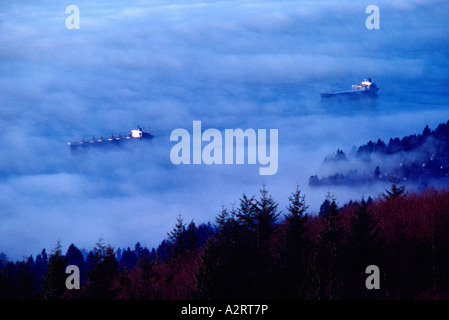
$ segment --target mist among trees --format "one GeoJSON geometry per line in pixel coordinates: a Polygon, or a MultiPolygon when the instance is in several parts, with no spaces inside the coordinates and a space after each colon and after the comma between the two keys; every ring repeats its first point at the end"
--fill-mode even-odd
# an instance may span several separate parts
{"type": "Polygon", "coordinates": [[[156,248],[149,249],[136,242],[134,248],[114,248],[100,238],[91,252],[82,251],[72,243],[64,254],[58,241],[49,253],[45,248],[38,254],[13,263],[2,253],[0,261],[0,299],[144,299],[157,300],[200,299],[204,300],[235,299],[335,300],[342,299],[447,299],[449,295],[449,191],[430,189],[417,193],[404,190],[397,182],[393,182],[391,188],[376,198],[363,199],[342,204],[330,193],[325,197],[318,213],[309,213],[306,197],[298,187],[288,196],[289,202],[286,208],[281,208],[263,184],[258,195],[250,196],[243,194],[236,205],[230,208],[222,207],[211,223],[197,225],[194,221],[186,222],[180,215],[172,230],[167,232],[167,238],[156,248]],[[68,290],[65,286],[67,264],[79,266],[81,274],[80,290],[68,290]],[[368,290],[365,285],[366,275],[365,270],[368,265],[377,265],[380,270],[380,290],[368,290]]]}

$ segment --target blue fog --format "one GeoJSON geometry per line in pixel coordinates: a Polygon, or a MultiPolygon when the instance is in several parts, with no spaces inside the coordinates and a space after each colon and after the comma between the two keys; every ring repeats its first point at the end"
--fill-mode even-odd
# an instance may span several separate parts
{"type": "Polygon", "coordinates": [[[19,2],[0,1],[0,142],[0,250],[15,260],[53,247],[58,239],[65,249],[73,242],[80,248],[92,248],[99,237],[116,247],[132,247],[138,241],[149,247],[156,246],[173,227],[179,214],[188,222],[193,219],[197,223],[213,221],[221,206],[232,207],[244,193],[256,196],[263,182],[284,211],[289,194],[299,183],[312,212],[316,212],[328,192],[334,193],[340,204],[383,192],[385,186],[310,189],[307,184],[310,174],[324,175],[329,169],[322,166],[323,158],[339,149],[346,151],[367,141],[420,133],[426,124],[432,128],[448,120],[449,36],[447,29],[448,2],[442,1],[377,1],[380,11],[380,30],[368,30],[365,26],[367,1],[153,1],[77,1],[80,12],[80,30],[68,30],[65,26],[67,1],[28,0],[19,2]],[[274,176],[259,176],[259,165],[173,165],[170,160],[170,133],[177,128],[184,128],[191,132],[193,120],[201,120],[203,128],[279,129],[279,169],[274,176]],[[103,151],[72,154],[66,142],[84,137],[126,133],[137,125],[152,129],[155,137],[151,142],[103,151]],[[344,90],[370,76],[380,88],[379,98],[369,101],[320,101],[319,94],[323,88],[344,90]]]}

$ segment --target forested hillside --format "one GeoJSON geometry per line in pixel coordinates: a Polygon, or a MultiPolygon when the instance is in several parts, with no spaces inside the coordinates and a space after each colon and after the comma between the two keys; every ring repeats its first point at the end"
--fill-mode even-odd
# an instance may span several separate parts
{"type": "Polygon", "coordinates": [[[114,248],[100,239],[93,250],[84,255],[73,243],[64,254],[59,243],[48,253],[45,249],[35,257],[29,257],[19,261],[9,261],[3,254],[0,267],[0,299],[249,299],[449,299],[449,191],[429,189],[418,193],[406,192],[403,187],[394,182],[390,189],[375,199],[367,199],[341,204],[329,193],[316,214],[309,213],[305,197],[298,188],[290,194],[288,208],[279,208],[264,186],[256,197],[243,195],[235,208],[221,208],[212,224],[185,223],[180,215],[173,229],[159,247],[151,250],[137,243],[134,248],[114,248]],[[77,265],[81,270],[81,289],[67,290],[65,267],[70,264],[77,265]],[[379,290],[368,290],[365,285],[366,275],[365,270],[368,265],[379,266],[381,277],[379,290]]]}
{"type": "Polygon", "coordinates": [[[405,183],[411,182],[419,185],[423,188],[430,184],[448,187],[449,179],[449,121],[440,125],[433,131],[427,125],[422,133],[410,135],[402,138],[391,138],[387,144],[379,138],[376,142],[370,141],[366,144],[353,149],[347,154],[340,150],[324,159],[324,165],[328,165],[333,169],[334,173],[325,177],[311,176],[308,183],[312,186],[331,185],[353,185],[371,183],[379,181],[388,181],[393,174],[405,183]],[[346,167],[345,163],[352,163],[346,167]]]}

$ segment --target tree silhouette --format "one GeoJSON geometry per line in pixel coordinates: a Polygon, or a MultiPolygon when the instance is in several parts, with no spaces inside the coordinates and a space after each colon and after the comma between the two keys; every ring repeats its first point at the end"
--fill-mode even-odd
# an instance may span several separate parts
{"type": "Polygon", "coordinates": [[[284,215],[288,225],[292,229],[290,233],[294,234],[302,230],[307,220],[305,213],[308,208],[305,201],[305,196],[301,195],[301,191],[298,186],[297,186],[295,191],[289,196],[289,204],[287,207],[287,214],[284,215]]]}
{"type": "Polygon", "coordinates": [[[171,256],[175,256],[179,254],[184,253],[186,248],[185,238],[186,224],[185,224],[181,215],[180,214],[177,218],[177,222],[173,230],[169,233],[168,234],[168,241],[170,248],[170,254],[171,256]]]}
{"type": "Polygon", "coordinates": [[[253,201],[244,195],[241,199],[239,210],[231,210],[230,215],[223,207],[216,219],[218,228],[216,233],[210,237],[206,242],[204,250],[201,256],[201,264],[197,275],[196,288],[196,297],[200,299],[238,299],[251,297],[252,285],[252,280],[250,275],[254,269],[252,265],[253,246],[251,241],[252,236],[248,234],[255,231],[249,226],[254,224],[248,216],[252,216],[253,205],[253,201]]]}
{"type": "Polygon", "coordinates": [[[80,250],[72,243],[68,248],[68,249],[65,256],[66,257],[67,265],[75,265],[79,268],[80,272],[80,282],[84,282],[86,278],[84,267],[84,258],[80,250]]]}
{"type": "Polygon", "coordinates": [[[45,275],[47,265],[48,261],[48,257],[45,248],[41,251],[41,253],[36,256],[34,267],[34,271],[36,279],[37,282],[40,287],[42,287],[42,282],[45,275]]]}
{"type": "Polygon", "coordinates": [[[70,245],[64,257],[59,240],[48,258],[45,250],[36,256],[23,257],[22,261],[16,262],[0,259],[0,299],[9,299],[199,299],[419,299],[449,299],[449,190],[429,190],[409,193],[405,198],[398,187],[389,190],[393,196],[386,201],[380,197],[356,202],[350,201],[339,208],[334,196],[328,193],[317,214],[309,214],[305,198],[298,187],[289,195],[283,222],[278,220],[278,205],[263,186],[259,198],[242,196],[238,205],[228,210],[223,206],[216,217],[214,233],[210,224],[197,226],[191,221],[187,227],[180,216],[173,231],[156,249],[149,250],[136,242],[133,251],[129,248],[123,250],[121,262],[129,261],[120,268],[113,248],[100,239],[83,264],[83,256],[74,244],[70,245]],[[68,263],[85,267],[87,278],[79,290],[65,290],[65,268],[68,263]],[[366,267],[373,264],[381,269],[381,290],[366,290],[366,267]],[[166,253],[174,246],[179,254],[170,256],[166,253]],[[39,281],[38,275],[43,275],[43,281],[39,281]]]}
{"type": "Polygon", "coordinates": [[[280,213],[277,212],[277,204],[262,186],[260,199],[256,200],[243,194],[236,211],[232,210],[230,215],[222,208],[216,220],[219,228],[216,234],[207,241],[202,257],[202,262],[197,279],[197,296],[203,299],[219,299],[228,298],[232,299],[251,298],[265,298],[269,297],[273,281],[273,270],[269,252],[269,239],[276,225],[276,220],[280,213]]]}
{"type": "Polygon", "coordinates": [[[282,241],[279,250],[280,260],[278,273],[279,277],[276,295],[286,299],[298,299],[301,294],[301,289],[304,281],[306,269],[308,242],[305,235],[306,231],[307,216],[305,214],[308,207],[305,202],[305,196],[301,194],[299,187],[297,186],[295,191],[289,196],[289,204],[287,207],[287,213],[284,215],[285,219],[285,226],[282,241]]]}
{"type": "Polygon", "coordinates": [[[100,300],[108,299],[112,299],[115,295],[114,291],[112,287],[115,278],[118,273],[118,262],[115,256],[114,249],[109,245],[105,245],[102,238],[100,238],[97,243],[92,253],[89,257],[90,268],[87,272],[88,277],[86,294],[91,299],[102,299],[100,300]]]}
{"type": "Polygon", "coordinates": [[[55,248],[54,248],[49,257],[45,276],[43,280],[42,293],[42,297],[46,300],[50,300],[59,299],[62,295],[66,289],[65,285],[65,281],[67,276],[65,273],[65,269],[67,265],[67,261],[63,254],[62,254],[60,241],[58,241],[55,248]]]}
{"type": "Polygon", "coordinates": [[[320,208],[320,217],[322,217],[323,227],[318,238],[318,254],[317,259],[320,285],[319,290],[321,298],[326,299],[339,299],[341,296],[341,279],[338,274],[341,270],[341,238],[343,231],[339,223],[340,219],[339,210],[334,196],[329,193],[320,208]]]}
{"type": "Polygon", "coordinates": [[[255,230],[256,225],[255,224],[255,219],[254,214],[255,216],[256,203],[254,197],[248,198],[244,193],[241,199],[240,198],[240,202],[239,206],[235,212],[235,215],[238,222],[240,224],[244,227],[249,230],[255,230]]]}
{"type": "Polygon", "coordinates": [[[193,220],[192,220],[187,227],[184,233],[185,249],[186,252],[193,250],[197,248],[198,244],[197,228],[193,220]]]}
{"type": "Polygon", "coordinates": [[[363,198],[356,208],[354,214],[351,218],[350,225],[350,231],[348,235],[348,245],[345,249],[344,270],[346,271],[345,284],[346,291],[345,297],[351,299],[366,299],[373,296],[372,292],[367,290],[364,283],[366,276],[365,271],[366,267],[373,264],[378,266],[381,261],[381,257],[380,253],[381,245],[377,223],[372,216],[371,209],[368,203],[363,198]]]}
{"type": "Polygon", "coordinates": [[[386,193],[383,193],[383,197],[388,201],[388,200],[393,199],[400,198],[406,195],[405,190],[405,186],[399,186],[400,181],[399,178],[393,175],[390,179],[391,185],[391,186],[390,190],[386,190],[386,193]]]}
{"type": "Polygon", "coordinates": [[[281,213],[277,211],[278,204],[274,201],[271,195],[269,195],[264,185],[262,185],[262,189],[260,191],[260,199],[256,200],[255,205],[253,217],[254,224],[256,229],[256,239],[258,248],[265,250],[268,244],[269,238],[276,226],[277,219],[281,213]]]}
{"type": "Polygon", "coordinates": [[[222,208],[220,212],[215,219],[215,222],[214,227],[216,232],[219,233],[223,231],[226,227],[230,221],[230,214],[227,209],[223,205],[222,208]]]}

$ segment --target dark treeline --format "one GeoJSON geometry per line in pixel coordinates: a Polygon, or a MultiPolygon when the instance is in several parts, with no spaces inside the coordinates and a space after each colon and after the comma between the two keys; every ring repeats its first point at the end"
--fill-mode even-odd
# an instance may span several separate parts
{"type": "Polygon", "coordinates": [[[418,193],[407,192],[395,182],[390,189],[375,199],[362,199],[339,206],[337,201],[330,193],[324,200],[317,214],[309,213],[305,197],[298,188],[290,194],[287,208],[280,208],[263,185],[258,196],[242,195],[237,206],[230,208],[223,207],[217,215],[213,224],[202,224],[198,226],[192,221],[187,225],[180,215],[173,229],[157,249],[149,249],[137,243],[134,248],[115,249],[100,239],[93,250],[84,254],[73,244],[63,254],[59,242],[51,252],[43,251],[35,257],[12,263],[2,256],[0,268],[0,299],[266,299],[449,299],[449,191],[429,189],[418,193]],[[66,265],[78,265],[81,271],[81,289],[66,290],[65,283],[68,276],[65,272],[66,265]],[[365,283],[368,276],[365,271],[368,265],[377,265],[380,271],[380,289],[367,290],[365,283]]]}
{"type": "Polygon", "coordinates": [[[341,150],[337,150],[336,154],[326,157],[323,163],[334,164],[342,163],[350,159],[360,160],[362,164],[370,164],[372,168],[371,172],[366,172],[361,168],[356,167],[346,172],[336,172],[326,177],[311,176],[308,184],[312,186],[329,185],[353,185],[378,181],[388,181],[391,175],[394,175],[403,181],[407,181],[421,184],[424,188],[435,181],[447,187],[449,180],[449,140],[449,121],[438,125],[433,131],[427,125],[422,133],[406,136],[402,138],[392,138],[386,143],[379,138],[377,142],[369,141],[368,143],[355,148],[347,155],[341,150]]]}

